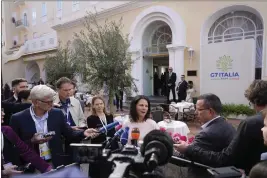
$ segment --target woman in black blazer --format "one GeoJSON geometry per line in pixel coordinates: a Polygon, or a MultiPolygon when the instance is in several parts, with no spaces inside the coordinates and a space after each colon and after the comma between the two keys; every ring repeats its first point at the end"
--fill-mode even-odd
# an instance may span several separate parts
{"type": "MultiPolygon", "coordinates": [[[[92,100],[92,115],[87,118],[87,122],[88,128],[100,128],[105,126],[113,122],[113,117],[111,114],[107,114],[106,110],[105,109],[105,104],[104,99],[99,96],[95,96],[92,100]]],[[[92,139],[91,138],[91,143],[96,144],[101,144],[106,141],[108,137],[113,137],[115,133],[115,128],[108,131],[104,134],[101,134],[92,139]]],[[[100,171],[103,167],[101,169],[99,168],[97,164],[90,164],[89,169],[89,177],[96,178],[100,178],[104,176],[102,175],[104,172],[105,171],[100,171]]],[[[115,143],[111,145],[111,149],[113,150],[118,148],[118,144],[116,143],[115,143]]],[[[99,166],[103,166],[104,165],[99,165],[99,166]]]]}

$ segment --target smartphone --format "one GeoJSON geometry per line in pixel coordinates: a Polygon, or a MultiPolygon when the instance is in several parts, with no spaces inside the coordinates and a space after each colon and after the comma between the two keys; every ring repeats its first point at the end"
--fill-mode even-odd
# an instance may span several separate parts
{"type": "Polygon", "coordinates": [[[44,138],[51,137],[55,135],[55,131],[50,131],[50,132],[43,134],[43,136],[44,138]]]}

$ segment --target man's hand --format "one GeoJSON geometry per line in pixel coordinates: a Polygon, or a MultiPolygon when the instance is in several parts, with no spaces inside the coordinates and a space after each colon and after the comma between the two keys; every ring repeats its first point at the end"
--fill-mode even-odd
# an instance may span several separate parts
{"type": "Polygon", "coordinates": [[[99,135],[98,130],[91,128],[88,129],[84,131],[84,137],[85,135],[88,139],[88,137],[94,138],[98,136],[99,135]]]}
{"type": "Polygon", "coordinates": [[[84,129],[82,129],[78,126],[73,126],[71,127],[73,130],[77,130],[82,131],[84,129]]]}
{"type": "Polygon", "coordinates": [[[42,133],[35,133],[33,137],[31,138],[31,142],[35,144],[42,144],[49,141],[51,138],[52,140],[52,137],[48,137],[44,138],[42,137],[42,133]]]}
{"type": "Polygon", "coordinates": [[[178,143],[173,145],[175,149],[181,153],[184,153],[189,145],[187,142],[183,141],[180,140],[178,143]]]}
{"type": "Polygon", "coordinates": [[[10,165],[12,166],[5,167],[3,171],[2,172],[3,175],[7,175],[10,176],[16,174],[21,174],[22,172],[23,171],[18,171],[15,169],[19,166],[14,165],[10,165]]]}

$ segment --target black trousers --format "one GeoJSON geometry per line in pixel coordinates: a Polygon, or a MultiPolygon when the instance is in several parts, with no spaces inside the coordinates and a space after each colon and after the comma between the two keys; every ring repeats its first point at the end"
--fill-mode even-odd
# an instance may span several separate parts
{"type": "Polygon", "coordinates": [[[187,95],[186,93],[178,93],[178,102],[181,102],[183,99],[185,102],[187,95]]]}
{"type": "Polygon", "coordinates": [[[176,95],[175,90],[175,86],[171,87],[167,87],[167,102],[171,101],[169,99],[170,91],[172,91],[173,99],[174,102],[176,102],[176,95]]]}
{"type": "Polygon", "coordinates": [[[115,95],[116,99],[116,106],[118,111],[119,107],[122,111],[123,105],[123,101],[121,96],[121,100],[117,95],[115,95]]]}

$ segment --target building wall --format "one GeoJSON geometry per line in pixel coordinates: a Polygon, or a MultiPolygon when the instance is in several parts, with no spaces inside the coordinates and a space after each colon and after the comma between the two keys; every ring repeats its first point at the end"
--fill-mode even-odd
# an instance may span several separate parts
{"type": "MultiPolygon", "coordinates": [[[[246,5],[256,9],[262,15],[264,26],[264,50],[263,57],[264,63],[263,74],[263,78],[267,79],[267,41],[267,10],[266,12],[267,2],[261,1],[256,2],[250,1],[218,1],[177,1],[145,2],[139,2],[137,6],[136,3],[131,4],[131,2],[127,1],[122,2],[118,1],[108,2],[100,1],[98,2],[80,1],[79,6],[79,10],[74,11],[72,1],[62,1],[62,17],[58,17],[57,1],[46,1],[47,5],[47,21],[42,23],[42,16],[41,18],[42,1],[25,1],[25,5],[18,6],[11,2],[4,1],[5,15],[4,14],[6,37],[6,47],[11,47],[13,36],[19,33],[19,44],[23,42],[24,35],[27,34],[30,41],[33,37],[33,33],[37,32],[37,36],[53,32],[53,28],[57,30],[58,39],[65,43],[70,40],[73,40],[74,33],[78,32],[84,28],[81,22],[75,20],[82,18],[86,13],[86,11],[94,12],[94,8],[96,8],[98,12],[105,12],[100,15],[99,24],[102,24],[107,17],[111,20],[119,20],[122,16],[124,26],[122,30],[124,34],[129,34],[133,23],[138,15],[148,8],[157,5],[164,6],[170,8],[180,15],[186,27],[186,46],[192,47],[195,51],[192,63],[189,63],[187,50],[184,51],[184,59],[185,75],[187,70],[197,70],[198,77],[187,77],[187,80],[193,80],[196,88],[199,92],[199,69],[200,61],[202,29],[203,25],[208,18],[217,11],[225,7],[238,4],[241,5],[246,5]],[[11,22],[12,12],[17,12],[17,16],[20,17],[18,14],[22,14],[26,10],[28,13],[28,18],[29,26],[28,30],[17,30],[11,22]],[[32,27],[32,9],[36,8],[36,25],[32,27]]],[[[11,68],[18,65],[12,63],[22,63],[18,60],[11,63],[4,64],[11,68]]],[[[23,73],[25,69],[20,69],[19,74],[23,73]]]]}

